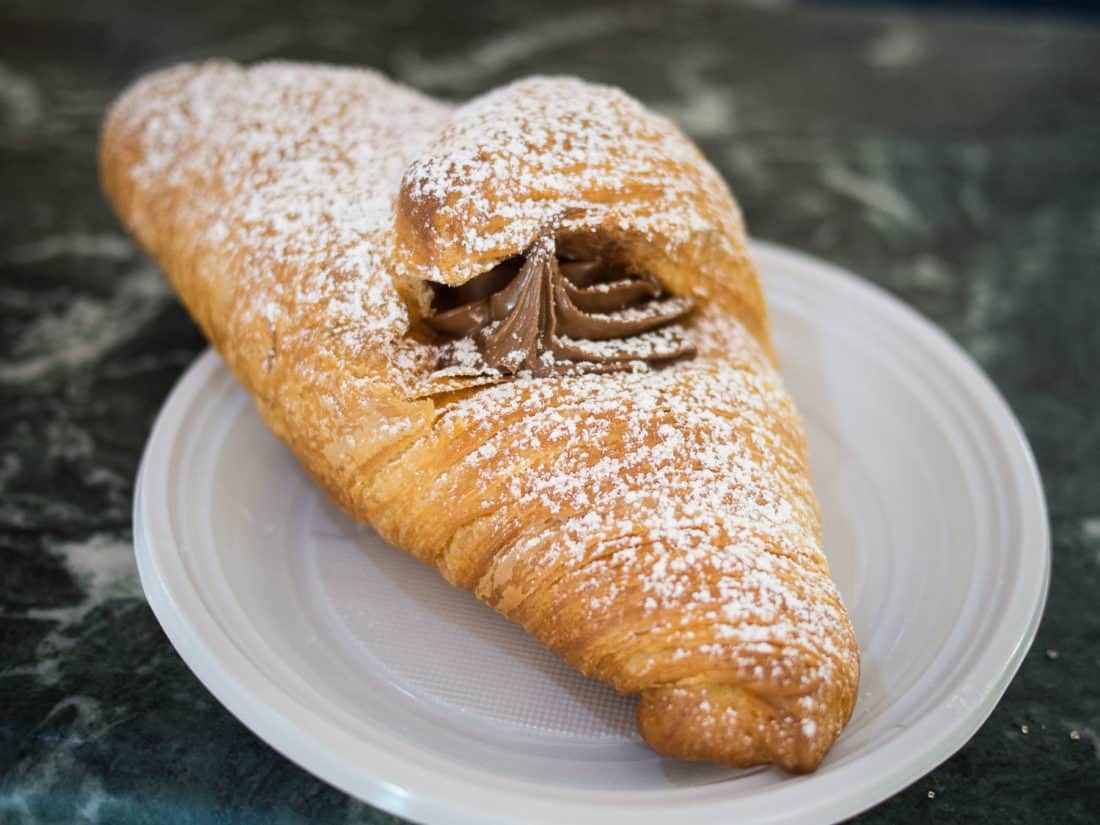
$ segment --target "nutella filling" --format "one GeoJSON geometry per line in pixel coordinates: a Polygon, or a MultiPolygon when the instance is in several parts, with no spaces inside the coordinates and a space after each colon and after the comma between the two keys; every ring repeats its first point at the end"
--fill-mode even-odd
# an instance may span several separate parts
{"type": "Polygon", "coordinates": [[[424,320],[435,331],[456,338],[473,338],[487,367],[506,375],[526,371],[537,377],[587,371],[605,372],[630,369],[639,362],[657,363],[694,355],[695,349],[678,322],[694,309],[691,301],[666,294],[654,278],[627,274],[600,259],[579,261],[559,260],[552,232],[537,239],[522,262],[514,258],[456,288],[437,286],[432,311],[424,320]]]}

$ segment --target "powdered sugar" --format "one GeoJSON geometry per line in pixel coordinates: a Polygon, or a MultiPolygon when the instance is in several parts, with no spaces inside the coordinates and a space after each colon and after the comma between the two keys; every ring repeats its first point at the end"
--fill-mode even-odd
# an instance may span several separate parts
{"type": "MultiPolygon", "coordinates": [[[[112,118],[140,136],[141,158],[129,174],[147,209],[164,209],[197,236],[187,238],[205,261],[230,264],[241,280],[227,287],[210,271],[210,295],[232,294],[215,318],[218,336],[242,352],[259,336],[265,371],[275,374],[284,360],[293,374],[269,389],[282,417],[306,439],[322,429],[332,436],[320,449],[335,472],[360,465],[363,439],[390,446],[417,435],[412,451],[376,471],[396,488],[423,491],[423,502],[464,502],[493,519],[495,553],[474,587],[480,596],[560,648],[602,633],[585,666],[626,691],[706,675],[793,691],[815,704],[822,684],[856,679],[856,649],[819,543],[817,509],[808,478],[803,438],[790,400],[759,342],[735,318],[712,311],[700,286],[698,311],[685,321],[699,357],[657,368],[536,380],[487,374],[470,340],[438,344],[420,331],[394,280],[398,275],[458,284],[525,248],[550,221],[579,230],[611,221],[675,254],[676,247],[703,232],[715,244],[733,246],[741,238],[737,214],[704,217],[695,202],[729,203],[721,180],[677,131],[620,92],[568,79],[528,79],[453,110],[368,72],[277,63],[242,69],[225,63],[159,73],[123,98],[112,118]],[[401,187],[414,202],[435,202],[444,220],[479,229],[437,242],[458,245],[460,264],[446,270],[413,264],[392,248],[396,203],[401,187]],[[428,413],[417,421],[375,403],[380,386],[387,398],[416,399],[428,413]],[[440,443],[448,448],[448,467],[424,459],[440,443]],[[672,164],[659,170],[647,161],[655,152],[672,164]],[[580,189],[597,194],[579,205],[580,189]]],[[[445,573],[477,550],[455,529],[437,561],[445,573]]],[[[641,336],[657,352],[677,345],[667,327],[641,336]]],[[[620,341],[569,341],[613,354],[620,341]]]]}
{"type": "MultiPolygon", "coordinates": [[[[645,683],[649,673],[666,672],[669,658],[690,660],[693,675],[711,667],[807,692],[830,678],[838,660],[851,669],[854,652],[839,643],[851,638],[819,544],[816,510],[799,437],[774,430],[776,416],[791,413],[790,399],[748,335],[734,332],[724,342],[752,359],[753,371],[693,361],[642,374],[584,376],[565,382],[510,382],[483,389],[478,395],[446,406],[439,424],[482,432],[498,466],[521,466],[528,455],[552,455],[533,472],[520,473],[483,506],[503,512],[546,512],[547,527],[499,555],[479,586],[483,598],[507,591],[505,610],[522,617],[524,600],[554,584],[566,592],[587,592],[580,618],[584,626],[605,628],[610,622],[628,630],[613,634],[621,646],[613,655],[630,666],[615,675],[621,687],[645,683]],[[645,635],[660,632],[664,645],[654,652],[645,635]],[[764,654],[772,669],[760,677],[754,672],[764,654]],[[634,605],[636,624],[624,620],[624,605],[634,605]]],[[[443,471],[430,493],[436,501],[462,494],[452,483],[466,477],[461,462],[453,472],[443,471]]]]}
{"type": "Polygon", "coordinates": [[[138,126],[144,156],[130,171],[134,185],[152,192],[175,192],[172,207],[179,222],[204,227],[206,236],[193,239],[197,246],[217,250],[226,259],[248,256],[239,293],[248,297],[233,308],[232,326],[244,329],[260,314],[276,329],[294,332],[288,316],[320,305],[350,347],[386,355],[395,378],[432,360],[405,343],[409,312],[383,269],[387,250],[384,239],[393,223],[394,198],[401,175],[418,150],[439,131],[450,109],[369,71],[277,63],[262,64],[246,69],[221,62],[171,69],[144,80],[118,104],[113,117],[138,126]],[[187,189],[193,179],[221,188],[220,197],[196,198],[187,189]]]}
{"type": "MultiPolygon", "coordinates": [[[[696,233],[714,230],[713,222],[699,214],[697,203],[701,192],[728,205],[724,183],[693,146],[674,126],[619,90],[574,79],[534,77],[502,87],[459,108],[440,133],[406,171],[401,185],[410,202],[438,205],[439,219],[469,228],[457,241],[468,263],[457,262],[446,270],[424,267],[409,274],[450,284],[462,283],[485,268],[485,255],[500,260],[528,246],[545,226],[557,223],[562,231],[586,229],[612,218],[621,229],[660,240],[669,252],[696,233]],[[490,227],[477,217],[489,214],[495,216],[490,227]],[[654,166],[653,157],[661,157],[667,166],[654,166]]],[[[446,247],[452,239],[437,236],[434,241],[446,247]]],[[[731,209],[731,226],[738,223],[735,209],[731,209]]],[[[715,234],[714,243],[727,242],[720,234],[715,234]]]]}

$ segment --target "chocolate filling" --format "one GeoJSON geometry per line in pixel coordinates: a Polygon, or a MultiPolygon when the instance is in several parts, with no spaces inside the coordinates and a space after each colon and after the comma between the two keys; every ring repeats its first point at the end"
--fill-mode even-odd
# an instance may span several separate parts
{"type": "Polygon", "coordinates": [[[513,258],[453,289],[436,285],[432,311],[424,320],[433,330],[455,338],[473,337],[486,366],[507,375],[527,371],[537,376],[583,371],[612,371],[630,369],[632,362],[656,363],[694,355],[695,349],[678,323],[694,308],[689,300],[667,295],[653,277],[626,274],[602,259],[577,261],[559,260],[553,234],[547,233],[534,242],[523,260],[513,258]],[[661,335],[647,335],[660,329],[661,335]]]}

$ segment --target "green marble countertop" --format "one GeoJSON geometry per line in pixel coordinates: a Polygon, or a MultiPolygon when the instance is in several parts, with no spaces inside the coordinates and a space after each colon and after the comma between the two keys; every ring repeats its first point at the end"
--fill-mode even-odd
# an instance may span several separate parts
{"type": "Polygon", "coordinates": [[[976,736],[948,762],[858,820],[862,822],[1096,822],[1100,814],[1100,394],[1094,378],[1100,339],[1100,28],[1034,19],[920,16],[898,12],[696,2],[683,6],[496,3],[477,18],[456,4],[319,0],[303,16],[286,0],[241,5],[206,1],[174,14],[124,0],[81,6],[15,0],[0,15],[0,472],[0,822],[206,823],[397,822],[316,780],[271,750],[224,710],[181,663],[142,598],[132,556],[130,513],[134,473],[153,418],[169,389],[205,343],[150,263],[134,250],[98,193],[95,166],[97,128],[104,109],[125,84],[145,71],[182,60],[222,55],[247,61],[275,56],[372,65],[430,92],[460,98],[530,71],[573,73],[621,86],[679,121],[727,177],[755,233],[856,270],[933,319],[985,367],[1024,424],[1045,479],[1054,543],[1052,587],[1039,637],[1003,700],[976,736]]]}

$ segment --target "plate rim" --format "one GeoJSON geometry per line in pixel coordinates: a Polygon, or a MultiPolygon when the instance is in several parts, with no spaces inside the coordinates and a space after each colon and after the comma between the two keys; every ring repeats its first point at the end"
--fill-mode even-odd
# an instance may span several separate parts
{"type": "Polygon", "coordinates": [[[754,810],[756,822],[799,822],[850,817],[888,798],[953,755],[984,724],[1014,678],[1037,633],[1049,590],[1051,553],[1046,501],[1036,461],[1021,425],[996,387],[972,357],[932,322],[881,287],[826,261],[772,242],[753,240],[749,250],[759,269],[766,272],[769,261],[824,278],[896,320],[933,351],[940,366],[949,366],[981,400],[981,412],[998,426],[994,442],[1012,466],[1011,487],[1019,497],[1021,569],[1016,582],[1006,586],[1028,621],[998,625],[983,656],[974,660],[969,672],[1006,647],[1007,655],[963,709],[940,706],[882,746],[849,761],[828,775],[832,785],[810,795],[807,789],[817,775],[800,776],[739,799],[676,799],[679,789],[663,789],[667,800],[654,800],[648,792],[576,789],[568,800],[539,798],[537,782],[499,777],[465,766],[425,764],[424,752],[389,740],[375,746],[342,730],[292,698],[246,657],[226,657],[236,644],[208,612],[197,589],[186,587],[189,580],[170,530],[152,528],[147,513],[150,479],[164,477],[170,445],[187,407],[222,362],[209,348],[186,369],[160,409],[140,460],[133,509],[135,555],[141,584],[156,618],[185,663],[219,702],[258,736],[301,768],[352,796],[398,816],[439,825],[510,822],[519,808],[530,822],[608,822],[610,817],[638,824],[664,822],[673,813],[683,823],[710,823],[763,796],[777,797],[770,811],[754,810]],[[898,754],[870,783],[858,781],[864,764],[885,748],[898,754]],[[355,762],[339,756],[355,750],[355,762]],[[492,799],[480,793],[491,786],[492,799]]]}

